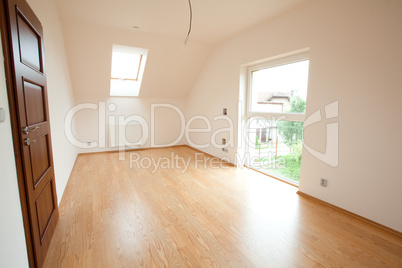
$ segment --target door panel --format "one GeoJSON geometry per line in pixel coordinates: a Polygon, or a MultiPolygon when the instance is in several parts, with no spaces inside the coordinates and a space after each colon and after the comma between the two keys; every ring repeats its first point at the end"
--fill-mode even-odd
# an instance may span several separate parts
{"type": "Polygon", "coordinates": [[[41,48],[40,36],[30,24],[29,22],[17,8],[17,18],[18,26],[19,30],[18,35],[20,43],[20,56],[21,62],[40,72],[41,72],[42,68],[40,52],[41,48]]]}
{"type": "Polygon", "coordinates": [[[24,80],[23,86],[25,105],[26,109],[27,125],[31,126],[32,125],[46,121],[45,113],[44,100],[44,94],[43,87],[34,84],[24,80]]]}
{"type": "Polygon", "coordinates": [[[19,131],[19,139],[22,163],[24,184],[27,203],[30,231],[35,259],[33,264],[37,267],[42,267],[58,218],[58,211],[54,172],[51,139],[44,60],[43,35],[43,30],[39,20],[24,0],[6,0],[9,37],[11,50],[11,61],[13,65],[13,87],[15,98],[19,131]]]}
{"type": "Polygon", "coordinates": [[[39,137],[35,139],[35,142],[31,143],[30,147],[30,151],[32,167],[32,177],[35,188],[39,181],[44,177],[51,167],[49,156],[49,147],[47,138],[47,134],[46,136],[39,137]]]}
{"type": "Polygon", "coordinates": [[[38,226],[38,230],[40,234],[41,241],[41,245],[46,236],[46,232],[51,222],[52,217],[55,210],[56,209],[55,204],[53,201],[53,184],[49,181],[35,203],[37,212],[38,226]]]}

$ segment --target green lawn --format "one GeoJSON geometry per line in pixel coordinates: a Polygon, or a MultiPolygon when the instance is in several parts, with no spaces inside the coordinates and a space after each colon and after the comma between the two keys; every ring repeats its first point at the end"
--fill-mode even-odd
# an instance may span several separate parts
{"type": "MultiPolygon", "coordinates": [[[[275,165],[262,165],[262,168],[269,172],[291,180],[299,183],[301,163],[301,143],[296,145],[292,146],[292,152],[288,155],[282,156],[278,156],[276,160],[266,157],[261,157],[260,162],[267,163],[275,163],[275,165]]],[[[254,162],[258,162],[257,158],[254,162]]]]}
{"type": "Polygon", "coordinates": [[[277,161],[280,161],[282,165],[281,166],[276,168],[268,169],[266,170],[268,171],[286,178],[296,182],[299,182],[300,175],[301,161],[297,161],[292,157],[288,155],[286,156],[281,156],[277,158],[277,161]]]}

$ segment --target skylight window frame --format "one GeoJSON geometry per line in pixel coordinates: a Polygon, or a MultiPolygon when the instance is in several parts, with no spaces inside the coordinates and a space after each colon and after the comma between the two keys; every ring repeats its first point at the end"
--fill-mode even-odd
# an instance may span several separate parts
{"type": "Polygon", "coordinates": [[[138,97],[141,87],[144,72],[147,58],[149,50],[145,48],[142,48],[127,46],[113,44],[111,53],[110,86],[110,96],[115,97],[138,97]],[[116,75],[112,76],[113,72],[113,56],[115,52],[119,53],[135,55],[139,55],[140,57],[138,65],[137,77],[133,78],[135,74],[133,72],[130,76],[130,78],[122,77],[116,77],[116,75]]]}
{"type": "MultiPolygon", "coordinates": [[[[111,77],[111,79],[116,80],[123,80],[134,81],[138,81],[139,76],[140,74],[141,66],[143,55],[144,54],[137,54],[140,55],[140,59],[139,61],[137,75],[135,79],[130,78],[118,77],[111,77]]],[[[113,69],[113,66],[112,67],[113,69]]]]}

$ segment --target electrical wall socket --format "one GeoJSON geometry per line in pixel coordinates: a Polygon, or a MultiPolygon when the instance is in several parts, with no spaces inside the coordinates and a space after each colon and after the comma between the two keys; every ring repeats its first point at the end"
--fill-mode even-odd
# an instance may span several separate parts
{"type": "MultiPolygon", "coordinates": [[[[226,145],[226,139],[224,138],[222,138],[222,145],[226,145]]],[[[222,148],[223,153],[224,152],[228,152],[228,149],[226,148],[222,148]]]]}
{"type": "Polygon", "coordinates": [[[227,115],[227,108],[223,108],[223,115],[227,115]]]}
{"type": "Polygon", "coordinates": [[[320,181],[320,186],[325,187],[327,187],[328,181],[327,179],[323,178],[321,178],[320,181]]]}

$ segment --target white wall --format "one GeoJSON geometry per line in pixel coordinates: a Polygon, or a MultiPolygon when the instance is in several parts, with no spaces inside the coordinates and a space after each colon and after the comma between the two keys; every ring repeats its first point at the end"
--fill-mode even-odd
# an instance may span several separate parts
{"type": "MultiPolygon", "coordinates": [[[[113,97],[77,96],[77,104],[83,105],[90,104],[96,104],[95,109],[84,109],[76,112],[73,118],[74,125],[73,132],[74,137],[77,141],[86,143],[91,141],[91,147],[85,148],[86,144],[79,151],[83,153],[115,150],[119,149],[110,145],[109,140],[109,118],[113,117],[116,123],[118,121],[118,117],[123,116],[125,120],[135,115],[135,119],[142,118],[144,123],[144,128],[148,128],[148,134],[145,139],[142,148],[157,147],[161,147],[169,145],[178,139],[178,143],[173,144],[178,145],[185,144],[184,139],[180,138],[181,120],[180,114],[184,115],[186,105],[185,99],[175,98],[135,98],[113,97]],[[152,104],[157,105],[162,104],[176,107],[177,111],[169,107],[154,107],[154,119],[151,118],[152,104]],[[154,145],[151,144],[151,128],[155,128],[154,145]],[[110,111],[108,107],[113,103],[116,107],[116,111],[110,111]],[[103,113],[101,105],[106,105],[103,113]],[[107,125],[99,130],[99,125],[107,125]],[[105,146],[100,146],[103,140],[105,146]],[[94,142],[98,143],[98,147],[94,142]]],[[[133,126],[128,125],[125,132],[125,136],[128,142],[137,142],[141,141],[142,128],[138,126],[133,128],[133,126]]],[[[111,128],[116,130],[117,127],[111,128]]]]}
{"type": "Polygon", "coordinates": [[[49,110],[52,136],[53,155],[58,201],[60,202],[76,158],[78,150],[67,141],[64,132],[64,119],[70,108],[74,105],[74,101],[72,88],[64,43],[64,39],[59,16],[55,5],[52,0],[27,0],[29,4],[41,22],[44,30],[45,59],[48,91],[49,110]]]}
{"type": "MultiPolygon", "coordinates": [[[[0,214],[3,215],[0,221],[0,267],[28,267],[28,261],[23,224],[19,193],[14,154],[9,111],[3,62],[0,66],[0,107],[6,110],[6,121],[0,124],[0,170],[2,187],[0,187],[0,214]]],[[[0,43],[0,49],[2,54],[1,41],[0,43]]],[[[3,60],[3,53],[1,57],[3,60]]]]}
{"type": "MultiPolygon", "coordinates": [[[[307,116],[319,109],[323,110],[326,105],[334,101],[339,101],[339,118],[327,122],[339,122],[339,166],[334,168],[316,159],[304,150],[299,191],[303,192],[402,232],[402,185],[401,174],[398,168],[400,160],[400,134],[402,130],[402,122],[399,117],[402,113],[402,92],[400,88],[402,81],[402,54],[400,50],[402,46],[402,2],[398,0],[383,1],[371,0],[348,0],[332,1],[312,0],[280,16],[238,36],[214,48],[209,58],[188,98],[188,116],[199,114],[206,115],[210,118],[221,113],[223,107],[228,108],[229,114],[237,126],[238,122],[237,105],[239,98],[240,66],[259,60],[304,48],[310,47],[310,73],[307,106],[307,116]],[[329,179],[328,188],[319,187],[319,180],[322,177],[329,179]]],[[[305,129],[305,140],[309,146],[321,152],[325,152],[326,122],[321,122],[305,129]]],[[[209,153],[221,157],[227,155],[220,150],[211,147],[204,150],[209,153]]],[[[211,135],[199,135],[193,139],[200,144],[209,140],[211,135]]],[[[228,155],[233,161],[236,148],[230,148],[228,155]]],[[[215,128],[219,125],[214,123],[215,128]]]]}
{"type": "MultiPolygon", "coordinates": [[[[185,99],[195,80],[210,50],[210,46],[190,42],[186,50],[182,40],[146,34],[133,30],[130,25],[126,30],[97,25],[84,21],[63,18],[68,58],[70,64],[76,104],[106,102],[107,104],[114,103],[117,107],[116,113],[107,111],[107,115],[122,115],[126,117],[133,115],[140,115],[151,125],[151,104],[164,103],[175,105],[181,110],[185,110],[185,99]],[[123,45],[149,49],[148,56],[139,97],[135,98],[128,98],[110,97],[111,52],[113,44],[123,45]]],[[[180,135],[180,116],[171,109],[158,109],[155,124],[156,145],[161,146],[168,144],[175,140],[180,135]]],[[[74,134],[79,141],[86,142],[98,141],[98,111],[93,111],[86,109],[75,114],[73,121],[75,123],[74,134]]],[[[111,150],[116,150],[116,148],[84,148],[79,152],[89,152],[111,150]]],[[[142,147],[151,147],[149,138],[148,142],[142,147]]],[[[108,145],[108,135],[106,134],[106,145],[108,145]]],[[[182,140],[177,144],[183,144],[182,140]]]]}

